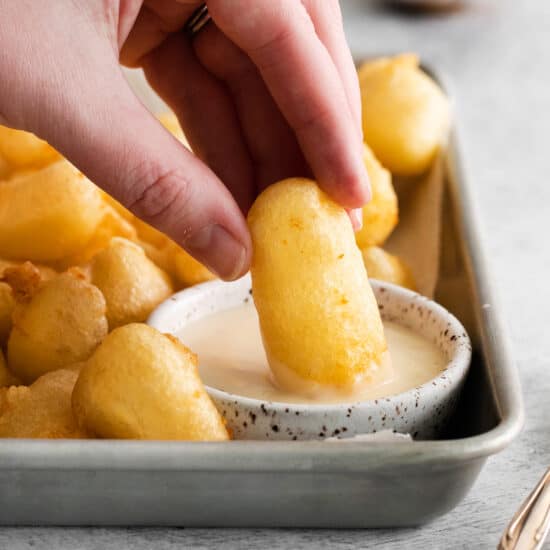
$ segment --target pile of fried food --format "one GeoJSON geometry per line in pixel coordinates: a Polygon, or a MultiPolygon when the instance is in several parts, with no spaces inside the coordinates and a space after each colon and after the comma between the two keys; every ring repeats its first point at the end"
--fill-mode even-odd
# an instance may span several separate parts
{"type": "MultiPolygon", "coordinates": [[[[169,439],[221,441],[231,437],[197,374],[197,357],[178,340],[143,324],[153,309],[175,291],[214,278],[211,273],[166,236],[141,221],[97,187],[49,145],[30,134],[0,126],[0,437],[169,439]]],[[[249,222],[254,244],[253,276],[254,292],[266,343],[271,366],[277,362],[307,368],[313,347],[321,341],[327,346],[326,357],[337,357],[338,363],[297,373],[323,383],[342,382],[385,351],[385,342],[376,304],[365,274],[411,288],[415,286],[408,267],[381,247],[398,222],[398,205],[390,174],[417,175],[427,170],[442,144],[449,121],[448,101],[434,82],[419,69],[417,57],[408,54],[368,62],[358,70],[363,100],[365,159],[374,197],[363,209],[363,228],[354,236],[345,212],[308,180],[288,180],[267,189],[250,211],[249,222]],[[294,328],[308,314],[319,329],[317,342],[302,338],[294,328]],[[341,337],[328,336],[337,326],[341,337]],[[281,223],[294,212],[290,225],[281,223]]],[[[174,117],[165,114],[160,120],[181,142],[185,140],[174,117]]]]}

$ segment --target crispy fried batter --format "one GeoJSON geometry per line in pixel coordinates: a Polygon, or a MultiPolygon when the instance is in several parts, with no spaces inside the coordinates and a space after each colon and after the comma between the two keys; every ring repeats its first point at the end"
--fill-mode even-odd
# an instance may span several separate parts
{"type": "Polygon", "coordinates": [[[382,323],[376,302],[366,274],[360,252],[356,245],[351,224],[345,210],[330,199],[313,181],[304,179],[288,179],[268,187],[258,198],[249,212],[248,219],[254,248],[251,268],[254,300],[258,311],[264,344],[271,369],[281,384],[286,384],[281,373],[291,371],[305,380],[346,389],[352,387],[358,379],[369,377],[382,359],[386,346],[382,323]]]}
{"type": "Polygon", "coordinates": [[[105,438],[180,440],[205,440],[214,441],[227,440],[229,436],[221,416],[207,394],[198,374],[196,356],[176,339],[162,334],[145,324],[131,324],[116,329],[106,338],[82,369],[73,393],[73,409],[80,425],[85,429],[105,438]]]}
{"type": "Polygon", "coordinates": [[[0,437],[27,438],[89,438],[89,434],[78,426],[71,407],[71,395],[79,372],[64,369],[51,372],[40,377],[30,386],[16,386],[0,389],[0,437]]]}
{"type": "Polygon", "coordinates": [[[86,281],[81,271],[72,269],[43,284],[28,303],[17,303],[13,316],[13,327],[8,342],[8,363],[12,371],[24,381],[29,383],[45,373],[88,358],[108,332],[105,300],[99,289],[86,281]]]}

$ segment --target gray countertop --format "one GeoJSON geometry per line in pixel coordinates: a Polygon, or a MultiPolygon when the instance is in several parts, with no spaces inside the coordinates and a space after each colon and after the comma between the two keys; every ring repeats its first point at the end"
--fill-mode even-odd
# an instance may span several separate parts
{"type": "Polygon", "coordinates": [[[0,549],[19,550],[31,548],[79,549],[266,548],[430,548],[494,548],[508,520],[550,462],[550,328],[546,317],[550,312],[550,244],[550,180],[545,168],[550,155],[550,3],[542,0],[472,0],[469,9],[446,15],[414,17],[386,10],[381,5],[358,0],[342,0],[351,47],[359,54],[412,50],[451,77],[457,102],[456,113],[462,127],[466,162],[480,206],[487,251],[508,323],[525,396],[527,420],[523,433],[509,449],[489,460],[475,487],[460,506],[444,517],[420,529],[355,531],[271,530],[121,529],[7,528],[0,530],[0,549]]]}

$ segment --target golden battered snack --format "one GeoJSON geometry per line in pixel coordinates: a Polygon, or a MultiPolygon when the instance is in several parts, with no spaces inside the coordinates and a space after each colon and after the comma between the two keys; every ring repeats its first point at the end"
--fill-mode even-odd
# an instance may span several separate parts
{"type": "Polygon", "coordinates": [[[99,288],[105,297],[107,308],[107,317],[110,329],[129,323],[145,321],[153,309],[173,293],[173,288],[169,277],[148,258],[142,248],[136,244],[124,238],[115,237],[110,240],[109,246],[100,252],[93,258],[91,266],[91,282],[99,288]]]}
{"type": "Polygon", "coordinates": [[[257,198],[247,217],[254,247],[251,269],[254,299],[258,312],[265,350],[271,369],[281,384],[288,386],[305,380],[348,390],[362,380],[368,380],[377,370],[387,346],[378,309],[354,235],[350,221],[344,209],[334,202],[311,180],[295,178],[282,181],[267,188],[257,198]]]}
{"type": "Polygon", "coordinates": [[[97,188],[67,161],[62,160],[28,175],[15,178],[0,184],[0,256],[5,258],[38,261],[53,261],[75,253],[80,250],[89,242],[104,214],[103,202],[97,188]]]}
{"type": "Polygon", "coordinates": [[[2,351],[0,348],[0,388],[7,387],[13,385],[20,384],[20,382],[11,372],[8,368],[2,351]]]}
{"type": "Polygon", "coordinates": [[[13,170],[17,171],[23,169],[36,169],[47,165],[61,158],[60,154],[46,142],[40,139],[31,133],[6,127],[0,125],[0,155],[13,170]]]}
{"type": "Polygon", "coordinates": [[[170,239],[163,233],[137,217],[133,217],[132,222],[136,230],[139,240],[149,243],[160,249],[169,243],[170,239]]]}
{"type": "Polygon", "coordinates": [[[387,252],[381,248],[374,246],[361,249],[365,266],[369,277],[399,285],[408,288],[412,290],[416,290],[414,278],[408,266],[398,257],[387,252]]]}
{"type": "Polygon", "coordinates": [[[9,178],[11,173],[11,168],[9,164],[6,159],[4,159],[1,154],[0,157],[0,181],[4,180],[9,178]]]}
{"type": "Polygon", "coordinates": [[[207,394],[198,374],[196,356],[176,339],[162,334],[145,324],[131,324],[116,329],[106,338],[82,369],[73,393],[72,401],[75,414],[81,427],[103,438],[222,441],[229,439],[223,420],[207,394]]]}
{"type": "Polygon", "coordinates": [[[12,325],[12,314],[15,307],[15,300],[10,286],[4,282],[0,282],[0,347],[2,347],[6,344],[12,325]]]}
{"type": "Polygon", "coordinates": [[[364,160],[370,180],[372,195],[371,201],[363,207],[363,226],[355,235],[359,247],[383,244],[398,223],[398,205],[397,196],[392,184],[391,174],[379,163],[369,147],[365,145],[364,150],[364,160]]]}
{"type": "Polygon", "coordinates": [[[17,302],[24,303],[30,301],[39,288],[46,279],[43,279],[40,271],[35,265],[30,262],[24,262],[19,265],[11,267],[5,269],[2,276],[2,280],[8,284],[11,290],[12,295],[17,302]]]}
{"type": "MultiPolygon", "coordinates": [[[[33,263],[32,265],[37,269],[40,275],[43,280],[49,280],[53,278],[58,275],[57,271],[49,266],[33,263]]],[[[27,262],[25,261],[20,261],[8,260],[0,258],[0,279],[2,279],[6,270],[9,268],[18,267],[27,262]]]]}
{"type": "Polygon", "coordinates": [[[123,237],[130,240],[137,240],[137,232],[135,228],[132,224],[119,214],[119,212],[106,203],[104,215],[95,232],[90,241],[80,250],[74,254],[56,262],[56,266],[62,270],[74,266],[83,266],[89,262],[97,254],[108,247],[110,242],[113,237],[123,237]]]}
{"type": "Polygon", "coordinates": [[[27,383],[32,382],[44,373],[87,359],[106,335],[108,331],[105,299],[99,289],[86,281],[81,271],[72,269],[39,286],[34,294],[26,300],[17,303],[13,315],[13,327],[8,342],[8,364],[13,373],[27,383]]]}
{"type": "Polygon", "coordinates": [[[0,389],[0,437],[21,438],[88,438],[89,436],[85,431],[79,428],[74,416],[71,405],[71,395],[79,372],[72,370],[57,370],[42,376],[29,387],[25,386],[13,386],[9,388],[0,389]]]}
{"type": "Polygon", "coordinates": [[[165,235],[148,224],[135,217],[134,224],[138,232],[139,242],[146,252],[147,256],[157,265],[169,274],[179,288],[192,286],[216,278],[207,268],[165,235]]]}
{"type": "Polygon", "coordinates": [[[412,54],[404,54],[391,58],[381,58],[367,62],[359,69],[359,78],[362,100],[363,131],[365,140],[381,163],[393,173],[401,175],[416,175],[426,171],[444,141],[449,126],[450,112],[448,101],[443,92],[431,78],[420,69],[418,57],[412,54]]]}

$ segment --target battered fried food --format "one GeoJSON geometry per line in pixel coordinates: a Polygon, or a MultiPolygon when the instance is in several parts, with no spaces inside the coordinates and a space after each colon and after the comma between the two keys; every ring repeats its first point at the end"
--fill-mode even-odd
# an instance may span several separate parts
{"type": "Polygon", "coordinates": [[[0,157],[0,180],[4,180],[9,178],[11,173],[11,168],[9,164],[6,159],[4,159],[1,154],[0,157]]]}
{"type": "Polygon", "coordinates": [[[15,300],[10,286],[4,282],[0,282],[0,347],[2,347],[6,344],[12,325],[12,315],[15,305],[15,300]]]}
{"type": "MultiPolygon", "coordinates": [[[[51,267],[35,263],[31,263],[39,272],[41,277],[44,281],[49,280],[53,278],[58,275],[57,271],[51,267]]],[[[25,261],[21,261],[7,260],[0,258],[0,279],[2,279],[6,270],[13,267],[18,267],[27,262],[25,261]]]]}
{"type": "Polygon", "coordinates": [[[444,140],[449,127],[450,113],[448,101],[442,91],[432,79],[420,69],[418,57],[412,54],[405,54],[390,58],[380,58],[366,63],[358,70],[362,101],[363,129],[365,140],[381,163],[393,173],[403,175],[416,175],[425,171],[431,163],[444,140]]]}
{"type": "Polygon", "coordinates": [[[0,186],[0,256],[6,258],[44,262],[56,260],[75,253],[80,250],[89,242],[104,214],[102,198],[97,188],[67,161],[62,160],[35,172],[3,182],[0,186]]]}
{"type": "Polygon", "coordinates": [[[305,179],[288,179],[268,187],[257,199],[249,212],[248,219],[254,248],[251,268],[254,300],[258,311],[264,344],[270,366],[280,384],[296,388],[296,383],[304,380],[339,387],[346,391],[358,382],[369,378],[377,370],[387,346],[378,309],[354,235],[350,221],[344,209],[331,200],[313,181],[305,179]]]}
{"type": "Polygon", "coordinates": [[[378,247],[373,246],[362,249],[362,254],[366,269],[369,277],[399,285],[408,288],[412,290],[416,290],[414,278],[409,268],[400,258],[389,253],[378,247]]]}
{"type": "Polygon", "coordinates": [[[147,255],[153,262],[170,275],[178,288],[187,287],[192,286],[216,278],[206,267],[195,259],[168,237],[146,223],[136,218],[134,224],[138,232],[140,245],[145,249],[147,255]]]}
{"type": "Polygon", "coordinates": [[[95,232],[90,241],[80,250],[74,254],[63,259],[56,263],[56,267],[62,270],[66,269],[72,266],[85,266],[97,254],[108,247],[110,242],[113,237],[122,237],[131,240],[137,240],[137,232],[134,226],[128,221],[120,215],[118,211],[106,203],[104,215],[95,232]]]}
{"type": "Polygon", "coordinates": [[[8,363],[11,370],[26,383],[32,382],[45,373],[87,359],[106,335],[108,331],[105,299],[99,289],[86,281],[82,273],[74,268],[39,286],[35,293],[26,300],[16,304],[13,314],[13,327],[8,342],[8,363]]]}
{"type": "Polygon", "coordinates": [[[0,155],[13,170],[30,169],[35,169],[40,168],[60,159],[60,154],[46,142],[38,138],[33,134],[25,131],[17,130],[0,125],[0,155]]]}
{"type": "Polygon", "coordinates": [[[107,317],[110,329],[129,323],[145,321],[153,309],[173,293],[173,288],[169,277],[148,258],[142,248],[136,244],[126,239],[116,237],[111,239],[109,246],[100,252],[93,258],[91,268],[91,282],[101,290],[105,298],[107,306],[107,317]]]}
{"type": "Polygon", "coordinates": [[[26,303],[32,298],[39,288],[47,279],[43,277],[41,272],[32,262],[24,262],[20,264],[7,268],[3,271],[2,280],[6,282],[9,286],[13,297],[20,303],[26,303]]]}
{"type": "Polygon", "coordinates": [[[88,438],[89,434],[79,428],[74,416],[71,405],[71,396],[78,374],[76,370],[57,370],[42,376],[29,387],[25,386],[16,386],[0,389],[0,437],[23,438],[88,438]]]}
{"type": "Polygon", "coordinates": [[[73,409],[81,427],[103,438],[222,441],[229,439],[223,420],[207,394],[198,374],[196,356],[176,339],[160,333],[147,325],[131,324],[116,329],[106,338],[82,369],[73,393],[73,409]]]}
{"type": "Polygon", "coordinates": [[[0,348],[0,388],[7,387],[13,385],[20,384],[20,382],[11,372],[8,368],[2,351],[0,348]]]}
{"type": "Polygon", "coordinates": [[[363,207],[363,226],[356,234],[357,243],[361,247],[383,244],[398,223],[398,205],[397,196],[392,184],[391,174],[379,163],[369,147],[365,145],[364,150],[364,160],[370,180],[372,195],[372,200],[363,207]]]}

